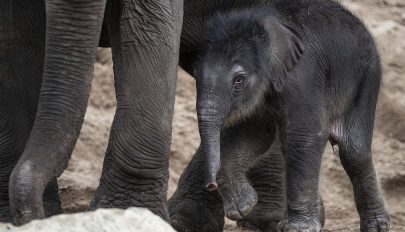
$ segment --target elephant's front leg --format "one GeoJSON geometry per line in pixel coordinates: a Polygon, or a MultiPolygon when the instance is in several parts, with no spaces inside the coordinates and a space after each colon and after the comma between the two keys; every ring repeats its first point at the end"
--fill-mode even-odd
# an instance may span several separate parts
{"type": "Polygon", "coordinates": [[[327,133],[323,127],[321,110],[317,108],[318,104],[314,100],[305,102],[295,99],[294,103],[288,104],[288,113],[285,117],[280,130],[282,145],[282,149],[286,159],[287,165],[287,217],[280,223],[278,227],[280,231],[315,232],[321,231],[320,214],[318,202],[319,195],[318,190],[319,175],[322,156],[327,139],[327,133]]]}
{"type": "Polygon", "coordinates": [[[257,116],[238,125],[228,129],[221,131],[221,167],[217,178],[219,189],[223,199],[225,214],[230,220],[240,220],[246,217],[252,210],[258,201],[258,196],[248,177],[248,172],[255,162],[258,157],[266,152],[270,147],[273,141],[275,134],[274,121],[270,119],[262,120],[257,116]]]}
{"type": "Polygon", "coordinates": [[[143,1],[134,0],[130,1],[109,1],[106,14],[112,47],[117,101],[117,109],[112,128],[101,180],[91,207],[97,208],[104,207],[112,207],[125,208],[133,206],[146,207],[156,214],[167,220],[168,216],[167,204],[168,162],[170,147],[172,118],[174,105],[176,78],[179,44],[182,21],[183,0],[165,0],[143,1]]]}
{"type": "Polygon", "coordinates": [[[198,150],[182,175],[179,181],[179,185],[175,193],[169,202],[171,222],[177,231],[205,231],[209,232],[216,231],[222,231],[224,224],[224,214],[235,220],[240,219],[247,215],[255,205],[257,201],[257,195],[255,190],[251,185],[247,177],[247,172],[250,165],[255,158],[266,151],[270,146],[274,137],[274,132],[272,122],[264,122],[258,117],[253,118],[231,128],[224,128],[221,132],[221,167],[218,177],[219,191],[208,191],[205,187],[205,175],[204,175],[207,159],[207,155],[200,146],[198,150]]]}

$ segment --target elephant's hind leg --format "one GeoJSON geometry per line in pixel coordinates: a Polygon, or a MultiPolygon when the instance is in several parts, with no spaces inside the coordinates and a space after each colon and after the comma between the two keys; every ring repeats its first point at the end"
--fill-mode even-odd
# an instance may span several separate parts
{"type": "Polygon", "coordinates": [[[390,219],[384,204],[384,200],[379,188],[376,172],[373,165],[371,144],[372,140],[374,120],[374,113],[378,94],[380,73],[379,68],[376,70],[375,66],[370,66],[370,70],[366,70],[368,84],[367,88],[360,89],[358,93],[350,113],[346,117],[342,126],[343,132],[338,140],[340,160],[352,183],[356,206],[360,217],[361,231],[372,231],[381,232],[389,230],[390,219]]]}
{"type": "Polygon", "coordinates": [[[223,231],[224,223],[224,213],[222,200],[219,191],[209,192],[203,188],[204,184],[204,165],[206,157],[205,154],[200,147],[181,176],[178,186],[174,195],[170,198],[169,203],[170,220],[173,227],[180,232],[218,232],[223,231]]]}
{"type": "Polygon", "coordinates": [[[242,220],[238,221],[238,225],[252,229],[259,229],[262,231],[277,231],[277,227],[278,223],[284,216],[286,208],[286,194],[285,171],[285,167],[284,158],[280,148],[279,142],[276,139],[268,151],[255,161],[255,163],[248,173],[248,177],[257,193],[258,197],[258,201],[256,205],[248,216],[242,220]]]}
{"type": "Polygon", "coordinates": [[[209,192],[204,188],[204,178],[206,155],[200,148],[195,155],[183,174],[180,179],[178,188],[173,196],[169,201],[169,208],[172,225],[179,231],[222,231],[224,224],[224,215],[231,219],[236,220],[240,219],[248,215],[254,207],[257,201],[257,195],[255,190],[250,183],[246,174],[254,160],[268,149],[273,141],[274,129],[271,123],[265,123],[261,120],[257,118],[252,119],[229,128],[224,128],[221,132],[221,168],[217,179],[219,186],[219,191],[209,192]]]}

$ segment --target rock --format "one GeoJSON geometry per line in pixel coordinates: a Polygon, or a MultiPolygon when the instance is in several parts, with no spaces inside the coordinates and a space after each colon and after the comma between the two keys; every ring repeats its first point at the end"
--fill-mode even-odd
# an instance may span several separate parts
{"type": "Polygon", "coordinates": [[[166,222],[159,217],[148,210],[143,208],[130,208],[125,210],[121,209],[99,209],[95,211],[72,214],[66,214],[54,216],[43,220],[36,220],[20,227],[16,227],[9,224],[0,224],[0,232],[18,232],[22,231],[27,232],[52,231],[75,232],[175,232],[175,230],[166,222]]]}

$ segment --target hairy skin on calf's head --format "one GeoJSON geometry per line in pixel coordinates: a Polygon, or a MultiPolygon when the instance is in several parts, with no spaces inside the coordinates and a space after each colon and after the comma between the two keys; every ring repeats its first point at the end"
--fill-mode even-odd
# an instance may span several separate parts
{"type": "Polygon", "coordinates": [[[220,166],[214,162],[219,162],[218,158],[211,162],[212,157],[219,157],[218,145],[215,149],[211,147],[212,143],[203,138],[209,137],[213,143],[213,138],[204,135],[219,133],[218,128],[214,130],[212,124],[229,127],[255,115],[266,114],[260,111],[269,109],[264,103],[269,96],[282,91],[288,71],[290,71],[298,61],[304,50],[299,38],[295,33],[284,26],[273,16],[269,16],[261,11],[242,11],[224,15],[218,15],[208,24],[205,48],[201,58],[197,63],[197,110],[199,117],[199,126],[202,137],[203,148],[208,155],[208,176],[212,179],[216,172],[214,169],[220,166]]]}

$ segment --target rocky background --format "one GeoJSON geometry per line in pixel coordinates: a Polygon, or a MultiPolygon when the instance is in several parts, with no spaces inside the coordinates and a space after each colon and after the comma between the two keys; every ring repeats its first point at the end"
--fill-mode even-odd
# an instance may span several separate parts
{"type": "Polygon", "coordinates": [[[19,227],[14,226],[10,224],[0,224],[0,232],[41,232],[45,231],[56,232],[175,232],[175,230],[164,220],[147,209],[131,207],[127,209],[99,209],[89,212],[83,212],[72,214],[62,214],[40,220],[35,220],[29,223],[19,227]]]}
{"type": "MultiPolygon", "coordinates": [[[[373,146],[374,160],[392,222],[392,231],[405,231],[405,96],[405,0],[345,0],[340,1],[362,19],[374,35],[380,50],[383,66],[383,84],[379,100],[373,146]]],[[[61,195],[64,209],[68,213],[83,211],[87,209],[91,198],[97,186],[102,166],[102,162],[115,109],[115,95],[113,85],[113,76],[110,49],[100,49],[98,54],[92,91],[83,128],[72,158],[67,169],[59,179],[61,195]]],[[[195,109],[195,81],[180,70],[178,79],[175,112],[173,123],[173,133],[172,150],[170,156],[170,171],[169,196],[174,192],[179,177],[199,144],[199,139],[195,109]]],[[[325,231],[333,231],[358,230],[359,219],[354,204],[350,182],[343,169],[338,158],[328,145],[324,157],[320,190],[325,201],[326,213],[326,220],[325,231]]],[[[232,221],[227,221],[225,231],[241,231],[232,221]]]]}

